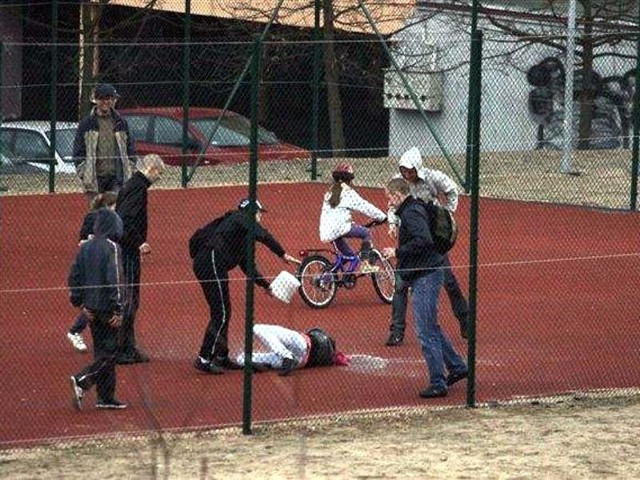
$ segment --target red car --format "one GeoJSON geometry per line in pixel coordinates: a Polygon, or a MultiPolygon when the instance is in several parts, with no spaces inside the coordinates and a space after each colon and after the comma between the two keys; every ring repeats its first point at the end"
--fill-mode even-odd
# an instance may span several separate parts
{"type": "MultiPolygon", "coordinates": [[[[248,162],[250,154],[250,120],[238,113],[227,111],[221,121],[222,109],[191,107],[189,112],[187,165],[193,165],[203,152],[199,165],[213,165],[221,163],[235,163],[248,162]],[[215,134],[211,136],[217,123],[215,134]]],[[[135,148],[138,155],[157,154],[161,156],[167,165],[182,166],[182,133],[183,111],[182,107],[146,107],[117,110],[127,120],[131,134],[135,141],[135,148]]],[[[258,161],[306,159],[310,157],[310,152],[297,146],[281,142],[273,133],[259,126],[258,133],[258,161]]]]}

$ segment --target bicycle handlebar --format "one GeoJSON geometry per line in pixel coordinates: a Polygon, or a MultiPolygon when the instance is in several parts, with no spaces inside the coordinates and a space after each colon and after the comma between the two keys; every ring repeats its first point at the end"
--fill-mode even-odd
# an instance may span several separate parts
{"type": "Polygon", "coordinates": [[[388,222],[386,218],[385,219],[381,221],[375,220],[370,221],[363,225],[366,228],[370,228],[376,226],[382,225],[388,222]]]}

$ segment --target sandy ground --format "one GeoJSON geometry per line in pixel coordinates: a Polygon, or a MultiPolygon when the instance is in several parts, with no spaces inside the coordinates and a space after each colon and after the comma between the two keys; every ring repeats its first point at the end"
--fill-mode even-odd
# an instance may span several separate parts
{"type": "Polygon", "coordinates": [[[307,425],[302,423],[255,427],[253,435],[244,435],[237,429],[198,433],[158,435],[135,439],[101,440],[32,449],[0,452],[0,477],[10,479],[59,479],[90,478],[113,479],[378,479],[386,478],[419,479],[455,478],[460,479],[628,479],[640,477],[640,458],[637,454],[637,433],[640,429],[640,398],[612,399],[574,399],[497,408],[454,409],[335,418],[307,425]]]}

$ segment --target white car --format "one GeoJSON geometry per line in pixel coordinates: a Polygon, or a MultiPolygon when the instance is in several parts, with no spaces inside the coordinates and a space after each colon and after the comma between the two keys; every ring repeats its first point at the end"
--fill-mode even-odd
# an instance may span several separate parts
{"type": "MultiPolygon", "coordinates": [[[[26,173],[30,171],[48,170],[50,166],[50,121],[11,121],[0,123],[0,157],[2,161],[0,168],[0,173],[26,173]]],[[[72,158],[74,137],[78,126],[78,122],[57,122],[56,127],[56,155],[55,172],[60,173],[75,173],[75,166],[72,158]]]]}

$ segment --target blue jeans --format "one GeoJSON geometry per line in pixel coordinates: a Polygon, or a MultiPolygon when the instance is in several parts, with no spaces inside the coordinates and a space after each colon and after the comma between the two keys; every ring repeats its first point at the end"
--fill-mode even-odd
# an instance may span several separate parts
{"type": "MultiPolygon", "coordinates": [[[[469,312],[468,304],[453,272],[448,255],[446,255],[444,265],[444,288],[449,298],[454,315],[460,323],[464,322],[466,324],[469,312]]],[[[392,302],[392,317],[390,327],[391,333],[404,336],[406,324],[406,315],[409,283],[403,280],[397,272],[395,278],[395,287],[392,302]]]]}
{"type": "Polygon", "coordinates": [[[414,280],[411,285],[413,291],[412,300],[413,314],[417,335],[421,345],[423,355],[428,368],[430,379],[430,386],[439,389],[447,389],[445,370],[452,374],[467,372],[467,366],[464,360],[455,350],[447,336],[438,323],[437,318],[437,312],[439,292],[442,285],[444,275],[442,270],[435,270],[414,280]]]}

